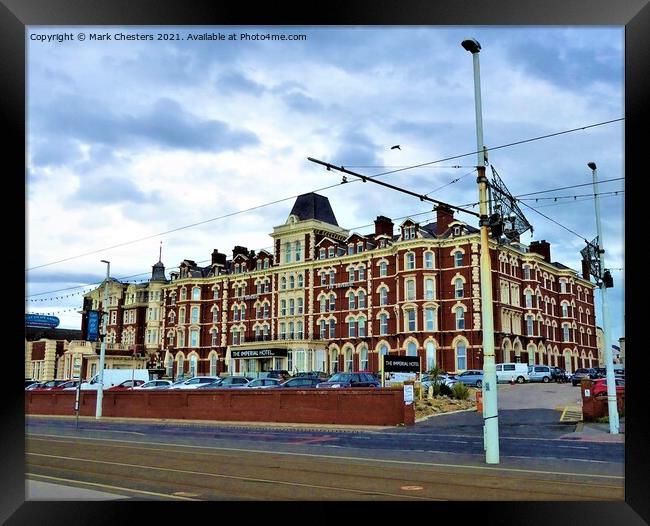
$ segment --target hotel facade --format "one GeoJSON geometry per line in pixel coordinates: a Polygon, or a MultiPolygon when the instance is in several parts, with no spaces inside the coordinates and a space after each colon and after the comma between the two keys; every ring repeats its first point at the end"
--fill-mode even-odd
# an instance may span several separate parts
{"type": "MultiPolygon", "coordinates": [[[[436,210],[436,221],[426,224],[407,219],[397,226],[387,217],[377,216],[373,234],[361,235],[339,227],[327,197],[312,193],[299,196],[284,224],[272,228],[273,250],[255,252],[236,245],[230,258],[214,249],[210,264],[204,267],[185,259],[167,280],[162,261],[153,266],[151,280],[141,284],[126,284],[110,279],[86,295],[84,310],[101,309],[108,311],[107,347],[133,351],[147,358],[147,365],[175,379],[181,376],[255,373],[271,370],[334,372],[352,370],[378,371],[382,354],[419,356],[423,372],[435,366],[450,372],[483,368],[480,274],[480,231],[455,217],[451,209],[440,205],[436,210]],[[104,287],[109,286],[109,302],[103,306],[104,287]]],[[[594,285],[571,269],[551,260],[550,244],[543,240],[529,244],[490,241],[496,361],[559,365],[569,371],[598,364],[594,302],[594,285]]]]}

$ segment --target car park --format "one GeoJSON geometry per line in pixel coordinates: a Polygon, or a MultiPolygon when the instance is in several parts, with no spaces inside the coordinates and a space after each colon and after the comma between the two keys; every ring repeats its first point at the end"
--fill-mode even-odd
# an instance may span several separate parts
{"type": "Polygon", "coordinates": [[[379,381],[371,373],[353,372],[344,372],[340,373],[336,373],[329,378],[326,382],[321,382],[316,385],[317,388],[336,388],[359,387],[380,387],[381,385],[379,381]]]}
{"type": "Polygon", "coordinates": [[[153,380],[144,383],[138,386],[134,387],[134,389],[160,389],[169,388],[173,384],[171,380],[157,379],[158,380],[153,380]]]}
{"type": "Polygon", "coordinates": [[[131,390],[135,387],[139,386],[145,383],[144,380],[137,379],[135,380],[126,380],[115,386],[108,388],[107,391],[120,391],[131,390]]]}
{"type": "Polygon", "coordinates": [[[210,384],[216,381],[220,380],[220,378],[216,376],[196,376],[186,380],[177,382],[168,388],[171,389],[195,389],[203,385],[210,384]]]}
{"type": "Polygon", "coordinates": [[[456,376],[457,382],[461,382],[469,386],[474,386],[481,389],[483,382],[483,370],[466,370],[456,376]]]}
{"type": "Polygon", "coordinates": [[[552,367],[545,365],[532,365],[528,367],[528,374],[530,382],[540,382],[547,383],[551,381],[552,377],[552,367]]]}
{"type": "Polygon", "coordinates": [[[571,382],[574,387],[580,384],[583,378],[589,378],[593,380],[598,378],[598,374],[594,368],[579,368],[574,373],[571,378],[571,382]]]}
{"type": "Polygon", "coordinates": [[[281,388],[315,388],[321,382],[317,377],[302,376],[292,378],[283,382],[278,386],[281,388]]]}
{"type": "MultiPolygon", "coordinates": [[[[594,380],[591,390],[591,396],[607,396],[607,382],[605,378],[594,380]]],[[[615,379],[616,390],[616,394],[625,393],[625,380],[621,379],[615,379]]]]}
{"type": "Polygon", "coordinates": [[[511,382],[515,381],[520,384],[529,380],[528,373],[528,365],[525,363],[518,363],[502,363],[496,364],[496,369],[497,383],[502,382],[511,382]]]}

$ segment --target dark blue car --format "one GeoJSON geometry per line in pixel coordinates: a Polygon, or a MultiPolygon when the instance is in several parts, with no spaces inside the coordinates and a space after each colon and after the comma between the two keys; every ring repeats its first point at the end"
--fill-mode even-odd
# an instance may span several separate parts
{"type": "Polygon", "coordinates": [[[335,388],[358,387],[380,387],[380,383],[374,375],[370,373],[354,372],[343,372],[332,375],[328,381],[319,383],[316,387],[321,388],[335,388]]]}

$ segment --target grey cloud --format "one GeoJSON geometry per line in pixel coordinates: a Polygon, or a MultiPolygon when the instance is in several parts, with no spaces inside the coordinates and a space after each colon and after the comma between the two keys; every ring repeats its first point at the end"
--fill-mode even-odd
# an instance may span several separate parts
{"type": "Polygon", "coordinates": [[[151,194],[146,194],[139,189],[134,183],[127,179],[114,177],[116,178],[103,176],[99,177],[94,177],[82,176],[80,179],[80,185],[76,192],[66,199],[67,204],[90,203],[97,203],[105,205],[120,203],[132,203],[140,205],[144,203],[155,201],[157,197],[155,193],[151,194]]]}
{"type": "Polygon", "coordinates": [[[260,143],[258,138],[253,132],[236,130],[222,121],[201,119],[184,111],[179,102],[166,98],[159,99],[149,110],[137,115],[112,113],[96,101],[75,97],[61,97],[56,103],[45,108],[36,108],[33,126],[35,132],[48,136],[53,133],[60,137],[74,138],[84,142],[112,147],[122,146],[131,147],[136,143],[157,145],[162,147],[215,152],[231,149],[236,149],[260,143]]]}
{"type": "Polygon", "coordinates": [[[294,93],[290,93],[283,96],[283,100],[288,107],[296,111],[308,113],[317,111],[323,108],[323,105],[317,100],[301,93],[296,92],[294,93]]]}
{"type": "Polygon", "coordinates": [[[252,80],[240,72],[234,71],[230,71],[217,77],[215,84],[220,94],[244,93],[252,95],[261,95],[266,89],[266,87],[252,80]]]}

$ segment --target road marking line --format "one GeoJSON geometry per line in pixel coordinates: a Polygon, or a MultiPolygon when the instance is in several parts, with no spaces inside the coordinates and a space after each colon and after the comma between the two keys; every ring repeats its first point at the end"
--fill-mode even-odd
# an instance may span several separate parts
{"type": "MultiPolygon", "coordinates": [[[[295,486],[328,490],[366,494],[371,493],[367,490],[360,490],[348,488],[333,487],[278,480],[236,476],[176,469],[126,463],[79,458],[35,453],[27,453],[28,455],[66,460],[84,462],[103,464],[133,468],[147,469],[203,476],[226,479],[232,479],[251,482],[256,482],[280,484],[291,486],[295,486]]],[[[425,500],[443,500],[434,498],[395,494],[384,492],[378,492],[372,491],[372,495],[380,495],[392,497],[398,497],[425,500]]]]}
{"type": "MultiPolygon", "coordinates": [[[[114,486],[105,484],[82,481],[62,478],[32,473],[25,473],[26,477],[38,477],[50,480],[54,480],[62,482],[70,482],[87,485],[104,488],[108,488],[126,492],[132,492],[164,497],[173,498],[184,500],[196,501],[197,499],[189,498],[180,496],[147,491],[114,486]]],[[[84,489],[83,487],[78,489],[84,489]]]]}
{"type": "MultiPolygon", "coordinates": [[[[262,453],[274,455],[299,456],[337,460],[357,460],[369,462],[379,462],[412,465],[459,468],[492,471],[499,471],[525,473],[578,476],[617,479],[624,479],[624,476],[607,475],[566,472],[521,469],[484,466],[474,466],[451,464],[382,459],[376,459],[372,458],[326,455],[303,453],[259,450],[253,449],[233,448],[179,444],[172,444],[142,441],[137,443],[142,445],[164,446],[163,451],[169,451],[169,447],[176,447],[239,452],[250,453],[262,453]]],[[[94,441],[125,442],[129,445],[134,443],[116,439],[102,439],[61,435],[35,435],[27,434],[33,439],[40,440],[32,437],[44,436],[45,437],[94,441]]],[[[609,463],[605,461],[591,461],[594,462],[609,463]]],[[[535,457],[518,457],[522,458],[537,458],[535,457]]],[[[131,445],[122,447],[135,447],[131,445]]],[[[333,448],[342,446],[329,446],[333,448]]],[[[439,452],[446,454],[450,452],[439,452]]]]}

